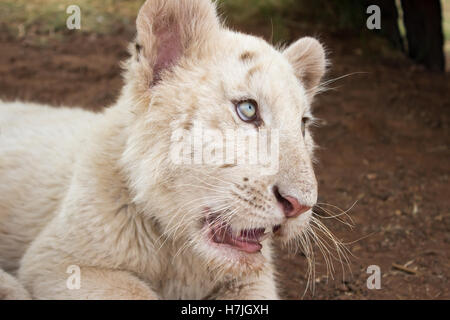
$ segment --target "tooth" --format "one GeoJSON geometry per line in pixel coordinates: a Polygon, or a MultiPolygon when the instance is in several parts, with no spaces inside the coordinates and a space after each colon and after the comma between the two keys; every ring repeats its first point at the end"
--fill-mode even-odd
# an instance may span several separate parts
{"type": "Polygon", "coordinates": [[[258,242],[261,242],[268,238],[271,234],[269,231],[268,233],[264,233],[258,240],[260,241],[258,242]]]}

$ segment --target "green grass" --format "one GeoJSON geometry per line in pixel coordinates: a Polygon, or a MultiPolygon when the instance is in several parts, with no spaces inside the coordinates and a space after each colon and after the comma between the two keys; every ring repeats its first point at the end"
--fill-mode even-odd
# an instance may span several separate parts
{"type": "Polygon", "coordinates": [[[444,36],[446,41],[450,41],[450,0],[442,0],[441,3],[442,3],[443,23],[443,28],[444,36]]]}
{"type": "Polygon", "coordinates": [[[70,16],[66,12],[68,5],[79,5],[81,12],[81,30],[86,32],[107,33],[112,31],[123,25],[133,24],[138,10],[144,0],[129,0],[125,1],[113,0],[4,0],[0,1],[0,21],[6,25],[13,33],[20,36],[28,33],[47,34],[56,33],[67,29],[66,24],[66,19],[70,16]]]}
{"type": "MultiPolygon", "coordinates": [[[[319,35],[323,29],[329,32],[344,30],[360,36],[362,44],[370,42],[366,38],[364,25],[366,16],[361,0],[217,0],[219,4],[219,10],[231,25],[236,25],[260,32],[265,28],[265,34],[272,37],[272,43],[287,42],[292,40],[292,30],[308,28],[319,35]]],[[[0,0],[0,22],[9,29],[12,34],[20,38],[31,35],[40,42],[44,39],[59,36],[67,32],[66,20],[69,16],[66,12],[67,7],[74,4],[79,6],[81,10],[81,32],[105,34],[112,34],[118,30],[124,28],[128,29],[133,28],[137,13],[144,0],[0,0]]],[[[445,48],[446,53],[450,55],[450,0],[442,0],[443,14],[443,30],[446,41],[445,48]]]]}
{"type": "Polygon", "coordinates": [[[445,42],[444,46],[444,50],[446,57],[446,67],[447,71],[450,71],[450,0],[441,0],[442,8],[442,9],[443,30],[445,42]]]}
{"type": "Polygon", "coordinates": [[[287,9],[295,3],[295,0],[247,0],[243,1],[239,0],[218,0],[220,12],[225,12],[227,19],[231,24],[249,27],[256,26],[270,26],[272,41],[274,43],[285,41],[289,38],[289,28],[286,14],[288,11],[287,9]]]}
{"type": "MultiPolygon", "coordinates": [[[[112,33],[120,27],[128,27],[133,26],[139,8],[145,0],[0,0],[0,22],[7,26],[15,35],[22,36],[32,34],[43,36],[53,35],[67,30],[66,25],[67,14],[65,9],[70,5],[78,5],[81,10],[81,32],[112,33]]],[[[273,42],[286,41],[289,37],[289,31],[294,23],[315,23],[323,21],[326,28],[335,28],[350,27],[356,18],[354,10],[348,10],[349,6],[353,6],[360,0],[345,0],[337,1],[317,0],[313,1],[305,0],[217,0],[221,10],[231,23],[243,26],[252,26],[271,25],[272,29],[273,42]]]]}

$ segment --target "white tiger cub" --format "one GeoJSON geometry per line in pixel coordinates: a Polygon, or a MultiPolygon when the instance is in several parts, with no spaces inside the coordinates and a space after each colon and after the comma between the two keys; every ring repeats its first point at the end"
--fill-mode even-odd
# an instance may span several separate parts
{"type": "MultiPolygon", "coordinates": [[[[326,66],[324,50],[316,39],[302,38],[285,49],[276,49],[262,39],[229,30],[219,22],[214,4],[207,0],[148,0],[138,12],[136,41],[130,47],[131,56],[125,63],[125,85],[116,104],[98,114],[82,110],[20,103],[0,103],[0,267],[15,275],[33,299],[279,299],[272,261],[272,240],[288,242],[301,236],[311,217],[311,208],[317,200],[317,184],[312,165],[313,142],[308,127],[311,118],[310,105],[326,66]],[[279,130],[278,171],[263,175],[257,165],[223,164],[176,164],[170,156],[173,132],[178,129],[190,130],[194,123],[219,131],[244,129],[255,132],[279,130]],[[78,270],[78,287],[70,286],[68,270],[78,270]]],[[[15,280],[5,274],[0,289],[8,295],[15,280]]],[[[28,298],[27,293],[19,286],[9,297],[28,298]]]]}

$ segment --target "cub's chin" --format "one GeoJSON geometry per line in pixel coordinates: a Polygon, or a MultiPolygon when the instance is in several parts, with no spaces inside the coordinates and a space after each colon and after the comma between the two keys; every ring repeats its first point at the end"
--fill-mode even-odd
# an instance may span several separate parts
{"type": "Polygon", "coordinates": [[[199,236],[194,247],[200,255],[206,259],[208,267],[212,270],[216,269],[229,274],[238,276],[246,273],[257,272],[263,269],[265,262],[269,259],[273,240],[276,240],[286,244],[300,236],[307,227],[310,219],[311,213],[308,211],[295,219],[286,220],[279,224],[249,228],[234,228],[226,222],[211,215],[206,215],[202,222],[202,226],[199,232],[199,236]]]}
{"type": "Polygon", "coordinates": [[[279,231],[274,238],[278,241],[285,245],[290,244],[295,241],[301,236],[305,233],[309,226],[311,219],[312,211],[310,210],[293,219],[289,219],[284,223],[282,225],[279,231]]]}

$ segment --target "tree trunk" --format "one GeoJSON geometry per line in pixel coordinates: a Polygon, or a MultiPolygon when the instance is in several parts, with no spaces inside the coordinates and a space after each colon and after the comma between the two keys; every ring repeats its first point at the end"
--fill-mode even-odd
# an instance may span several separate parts
{"type": "Polygon", "coordinates": [[[404,22],[407,34],[408,52],[410,57],[419,63],[423,64],[433,71],[445,71],[445,62],[443,50],[443,43],[442,21],[440,0],[401,0],[403,10],[404,22]]]}
{"type": "Polygon", "coordinates": [[[399,17],[395,0],[366,0],[367,6],[372,4],[380,6],[381,16],[381,30],[379,30],[380,34],[389,40],[395,48],[400,50],[405,51],[403,40],[400,33],[398,25],[398,21],[399,17]]]}

